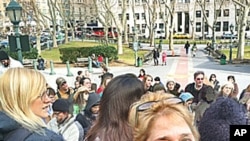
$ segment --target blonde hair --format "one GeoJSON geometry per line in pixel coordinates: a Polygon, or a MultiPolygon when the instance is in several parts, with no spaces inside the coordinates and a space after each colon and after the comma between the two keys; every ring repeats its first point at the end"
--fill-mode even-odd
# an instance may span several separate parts
{"type": "Polygon", "coordinates": [[[40,134],[44,134],[44,130],[43,127],[47,127],[42,119],[42,118],[34,114],[30,107],[35,100],[44,92],[46,91],[46,80],[42,74],[37,71],[29,69],[23,68],[10,68],[1,76],[0,81],[0,110],[4,112],[6,114],[11,118],[13,119],[23,127],[31,131],[34,131],[40,134]]]}
{"type": "Polygon", "coordinates": [[[134,131],[134,141],[145,141],[148,137],[150,133],[150,129],[153,123],[157,120],[159,116],[167,116],[171,118],[182,118],[187,124],[192,132],[193,135],[196,141],[200,140],[199,139],[199,134],[197,129],[193,124],[193,119],[191,114],[184,105],[180,104],[172,104],[166,101],[163,101],[163,99],[171,98],[175,97],[175,96],[171,94],[161,93],[149,93],[144,95],[143,95],[140,100],[132,105],[131,105],[129,117],[129,122],[132,127],[133,127],[134,131]],[[142,112],[137,112],[137,107],[142,104],[151,101],[158,101],[149,108],[149,109],[142,112]],[[137,114],[137,120],[136,117],[136,112],[137,114]]]}

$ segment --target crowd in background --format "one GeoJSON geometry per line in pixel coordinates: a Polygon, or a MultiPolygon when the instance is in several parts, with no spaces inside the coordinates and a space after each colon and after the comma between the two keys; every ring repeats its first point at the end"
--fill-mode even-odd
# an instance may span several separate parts
{"type": "MultiPolygon", "coordinates": [[[[37,140],[96,141],[122,141],[169,140],[212,141],[229,141],[229,125],[248,125],[249,112],[250,108],[250,85],[243,90],[239,90],[236,79],[233,75],[228,75],[227,81],[222,83],[216,78],[216,74],[211,74],[208,76],[202,71],[195,72],[193,76],[194,81],[185,85],[182,90],[180,83],[173,80],[168,80],[166,84],[163,83],[161,76],[153,76],[147,73],[145,69],[140,69],[139,74],[125,73],[121,75],[115,76],[103,64],[102,69],[102,74],[98,77],[101,81],[100,84],[95,83],[90,72],[81,70],[78,71],[75,80],[74,86],[69,86],[64,77],[58,77],[56,80],[57,89],[54,89],[48,85],[43,75],[38,71],[33,70],[20,67],[7,69],[0,77],[0,140],[19,138],[23,140],[37,140]]],[[[159,65],[156,60],[155,65],[159,65]]]]}

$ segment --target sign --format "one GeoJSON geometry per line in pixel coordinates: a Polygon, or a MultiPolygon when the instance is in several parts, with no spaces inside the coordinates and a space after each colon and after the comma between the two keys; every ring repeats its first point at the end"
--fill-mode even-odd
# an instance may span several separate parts
{"type": "Polygon", "coordinates": [[[138,42],[133,42],[133,50],[136,51],[138,50],[138,42]]]}

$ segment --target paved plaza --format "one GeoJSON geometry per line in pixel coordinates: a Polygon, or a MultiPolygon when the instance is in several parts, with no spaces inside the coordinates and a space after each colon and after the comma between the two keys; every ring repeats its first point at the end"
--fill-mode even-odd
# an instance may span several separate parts
{"type": "MultiPolygon", "coordinates": [[[[198,45],[198,49],[196,57],[191,57],[191,53],[188,55],[185,54],[184,45],[174,45],[175,54],[180,55],[179,57],[167,57],[167,65],[162,67],[161,62],[161,56],[159,59],[160,61],[159,66],[154,66],[153,61],[149,61],[146,65],[145,63],[142,67],[126,66],[128,67],[109,67],[109,71],[115,76],[126,73],[133,73],[138,75],[141,68],[145,69],[146,73],[151,75],[154,77],[159,76],[164,84],[169,80],[174,80],[180,83],[183,89],[187,83],[193,82],[193,73],[198,70],[203,70],[208,78],[212,73],[217,74],[217,78],[220,82],[222,84],[227,81],[227,75],[234,75],[238,84],[240,92],[249,84],[250,76],[250,64],[234,64],[220,65],[218,61],[215,60],[211,57],[204,53],[203,49],[204,49],[205,45],[198,45]]],[[[41,71],[44,75],[48,81],[49,85],[56,89],[56,83],[55,85],[56,78],[60,76],[65,78],[70,86],[74,86],[74,82],[77,75],[77,71],[81,70],[84,71],[89,68],[85,67],[83,68],[75,67],[71,67],[70,71],[74,76],[67,76],[68,72],[66,67],[64,68],[54,68],[55,75],[50,75],[50,67],[45,70],[41,71]]],[[[97,77],[101,74],[101,68],[93,68],[93,82],[100,84],[100,78],[97,77]]],[[[168,50],[167,45],[163,45],[163,49],[170,55],[172,53],[168,50]]],[[[143,45],[143,49],[154,49],[151,47],[146,46],[148,45],[143,45]]]]}

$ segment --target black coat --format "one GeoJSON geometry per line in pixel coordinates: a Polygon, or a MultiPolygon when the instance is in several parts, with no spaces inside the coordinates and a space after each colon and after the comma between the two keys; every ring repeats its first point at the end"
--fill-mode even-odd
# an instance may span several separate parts
{"type": "MultiPolygon", "coordinates": [[[[28,130],[23,128],[25,130],[29,132],[26,134],[21,134],[27,137],[24,137],[23,138],[25,138],[24,141],[64,141],[63,137],[62,136],[57,134],[52,131],[51,131],[46,128],[44,128],[45,132],[45,135],[41,135],[35,132],[29,131],[28,130]]],[[[0,112],[0,141],[4,139],[4,137],[8,136],[9,133],[17,129],[20,129],[21,125],[11,118],[4,113],[2,112],[0,112]]],[[[21,141],[20,138],[22,138],[20,135],[20,131],[18,135],[17,134],[17,132],[15,132],[16,134],[11,134],[12,138],[14,138],[19,141],[21,141]]]]}

